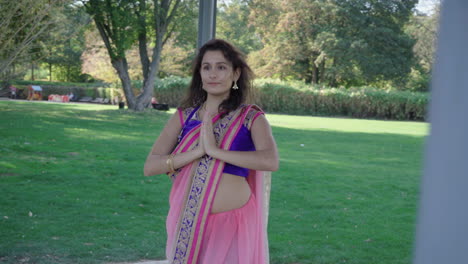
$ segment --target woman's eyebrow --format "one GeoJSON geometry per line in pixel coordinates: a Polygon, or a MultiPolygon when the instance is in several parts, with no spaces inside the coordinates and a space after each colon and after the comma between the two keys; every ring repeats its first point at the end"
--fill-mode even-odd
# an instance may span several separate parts
{"type": "MultiPolygon", "coordinates": [[[[222,61],[223,62],[215,62],[215,64],[223,64],[230,65],[226,62],[222,61]]],[[[202,62],[202,65],[207,64],[212,64],[209,62],[202,62]]]]}

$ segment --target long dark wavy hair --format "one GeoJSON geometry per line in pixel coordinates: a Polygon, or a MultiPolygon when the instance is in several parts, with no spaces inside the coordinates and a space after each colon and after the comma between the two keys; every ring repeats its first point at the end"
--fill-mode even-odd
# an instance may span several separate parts
{"type": "Polygon", "coordinates": [[[202,105],[207,100],[207,92],[202,87],[202,81],[200,71],[203,58],[207,51],[221,51],[226,59],[231,62],[234,70],[240,69],[240,75],[237,84],[240,89],[230,89],[230,96],[219,105],[218,111],[227,113],[238,108],[242,104],[248,101],[250,98],[252,87],[253,73],[251,69],[247,64],[245,59],[245,55],[235,47],[235,46],[224,40],[218,39],[212,39],[203,45],[198,52],[193,62],[192,75],[192,79],[186,97],[180,105],[182,108],[195,107],[202,105]]]}

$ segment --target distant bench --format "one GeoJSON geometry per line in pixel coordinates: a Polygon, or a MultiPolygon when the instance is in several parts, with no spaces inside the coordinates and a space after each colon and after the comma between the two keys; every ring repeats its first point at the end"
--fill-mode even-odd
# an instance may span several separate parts
{"type": "Polygon", "coordinates": [[[93,99],[92,97],[83,97],[78,100],[80,102],[97,103],[104,104],[108,104],[110,103],[110,99],[106,98],[97,98],[93,99]]]}

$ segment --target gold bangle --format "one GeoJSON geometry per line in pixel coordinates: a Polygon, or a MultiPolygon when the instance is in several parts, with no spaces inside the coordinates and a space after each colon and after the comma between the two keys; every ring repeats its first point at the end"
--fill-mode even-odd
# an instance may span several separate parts
{"type": "Polygon", "coordinates": [[[168,167],[170,173],[174,173],[175,171],[174,165],[173,163],[173,159],[175,155],[176,154],[170,154],[168,160],[167,158],[166,163],[168,167]]]}

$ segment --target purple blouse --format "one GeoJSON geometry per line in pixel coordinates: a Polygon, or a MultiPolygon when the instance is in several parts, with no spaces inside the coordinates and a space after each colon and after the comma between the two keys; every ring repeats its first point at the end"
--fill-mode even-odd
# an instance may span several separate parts
{"type": "MultiPolygon", "coordinates": [[[[251,137],[251,133],[245,125],[242,125],[238,133],[234,139],[229,149],[229,150],[234,151],[256,151],[255,146],[251,137]]],[[[248,169],[241,167],[228,163],[226,163],[223,172],[244,177],[248,177],[248,169]]],[[[190,130],[202,122],[195,119],[190,119],[193,115],[194,112],[199,109],[195,109],[189,116],[182,129],[182,132],[179,138],[183,138],[190,130]]]]}

